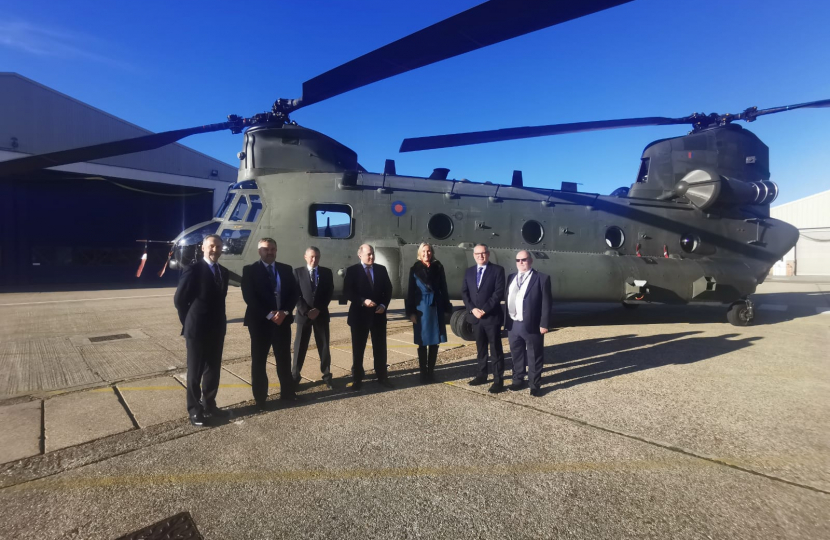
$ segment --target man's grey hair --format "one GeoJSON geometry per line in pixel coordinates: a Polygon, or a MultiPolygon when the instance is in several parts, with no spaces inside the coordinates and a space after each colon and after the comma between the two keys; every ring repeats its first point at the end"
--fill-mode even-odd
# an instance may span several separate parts
{"type": "Polygon", "coordinates": [[[264,237],[259,240],[258,245],[264,243],[270,243],[274,244],[275,247],[277,247],[277,242],[272,238],[268,237],[264,237]]]}
{"type": "Polygon", "coordinates": [[[485,252],[488,252],[489,254],[489,247],[487,244],[481,243],[479,243],[475,245],[474,248],[475,250],[475,247],[481,247],[485,248],[485,252]]]}
{"type": "Polygon", "coordinates": [[[308,246],[305,251],[304,253],[306,253],[309,251],[313,251],[318,255],[316,256],[320,257],[321,253],[320,249],[318,247],[314,246],[308,246]]]}
{"type": "Polygon", "coordinates": [[[529,261],[533,261],[534,260],[531,252],[526,250],[522,250],[517,253],[517,258],[519,254],[524,252],[525,253],[527,254],[527,257],[529,261]]]}
{"type": "Polygon", "coordinates": [[[362,244],[359,248],[357,252],[358,256],[362,254],[364,250],[364,247],[371,249],[372,252],[376,251],[375,250],[373,246],[369,244],[362,244]]]}
{"type": "Polygon", "coordinates": [[[224,243],[222,237],[217,234],[212,234],[205,236],[203,240],[203,243],[207,241],[209,239],[214,239],[218,241],[220,243],[224,243]]]}

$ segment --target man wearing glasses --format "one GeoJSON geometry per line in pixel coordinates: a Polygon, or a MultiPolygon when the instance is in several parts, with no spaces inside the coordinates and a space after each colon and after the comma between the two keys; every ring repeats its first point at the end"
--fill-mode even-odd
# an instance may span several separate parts
{"type": "Polygon", "coordinates": [[[541,397],[541,377],[544,353],[544,336],[548,331],[552,303],[551,282],[549,276],[532,269],[533,259],[529,251],[520,251],[516,256],[517,272],[510,275],[507,281],[507,316],[505,320],[505,327],[508,331],[508,339],[513,361],[513,382],[509,388],[512,392],[525,388],[524,377],[527,372],[531,397],[541,397]]]}
{"type": "Polygon", "coordinates": [[[503,392],[504,357],[501,336],[504,315],[501,305],[505,288],[505,272],[503,267],[489,262],[490,254],[488,246],[484,244],[476,244],[473,254],[476,264],[466,270],[465,277],[462,286],[462,296],[466,311],[466,320],[472,325],[477,347],[478,360],[476,377],[468,383],[473,386],[482,385],[487,382],[488,371],[492,371],[494,381],[488,391],[493,394],[503,392]]]}

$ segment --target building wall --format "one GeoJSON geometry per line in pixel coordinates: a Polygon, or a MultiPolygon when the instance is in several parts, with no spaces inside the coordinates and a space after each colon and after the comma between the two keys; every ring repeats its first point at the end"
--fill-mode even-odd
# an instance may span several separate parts
{"type": "Polygon", "coordinates": [[[797,244],[793,250],[785,256],[784,260],[774,268],[774,275],[787,275],[787,264],[791,268],[793,274],[805,276],[814,275],[830,275],[830,190],[772,208],[770,212],[771,217],[788,222],[799,229],[800,237],[797,244]]]}

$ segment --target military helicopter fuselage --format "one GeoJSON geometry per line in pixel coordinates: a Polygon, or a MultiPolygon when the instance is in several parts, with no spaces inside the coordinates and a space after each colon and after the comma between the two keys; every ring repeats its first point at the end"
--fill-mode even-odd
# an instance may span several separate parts
{"type": "MultiPolygon", "coordinates": [[[[524,249],[534,254],[534,268],[551,275],[554,298],[559,301],[688,303],[693,302],[736,302],[753,293],[772,267],[795,243],[799,234],[792,225],[769,218],[768,206],[778,190],[769,180],[768,149],[753,133],[731,124],[649,144],[643,153],[639,173],[630,189],[611,196],[565,190],[523,187],[519,178],[507,185],[444,179],[440,168],[429,178],[395,175],[392,167],[382,174],[368,173],[358,164],[356,153],[324,134],[293,124],[257,125],[245,133],[237,184],[232,185],[214,220],[187,229],[175,240],[173,267],[190,264],[199,258],[201,238],[214,231],[226,240],[221,262],[231,271],[231,281],[238,285],[243,266],[258,260],[257,242],[267,236],[278,242],[278,260],[296,266],[304,264],[303,253],[310,244],[321,248],[323,265],[334,269],[336,298],[341,298],[345,268],[358,262],[357,249],[363,242],[375,246],[376,260],[388,268],[396,299],[406,296],[409,271],[421,242],[431,242],[446,271],[451,298],[460,299],[464,270],[473,264],[473,248],[478,242],[489,245],[492,260],[512,271],[514,255],[524,249]]],[[[469,334],[456,316],[452,326],[457,335],[469,334]]]]}

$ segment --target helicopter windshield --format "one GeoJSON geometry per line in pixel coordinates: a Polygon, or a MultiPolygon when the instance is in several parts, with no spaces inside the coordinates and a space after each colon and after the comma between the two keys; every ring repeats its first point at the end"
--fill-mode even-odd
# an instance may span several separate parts
{"type": "Polygon", "coordinates": [[[235,193],[229,191],[226,195],[225,199],[221,204],[214,217],[221,219],[225,213],[227,209],[235,197],[235,193]]]}
{"type": "Polygon", "coordinates": [[[185,235],[177,242],[179,246],[185,246],[194,245],[202,242],[205,237],[211,234],[215,234],[219,227],[220,223],[217,221],[212,221],[185,235]]]}

